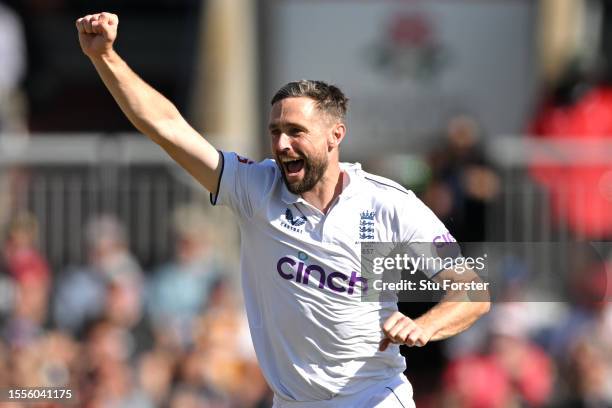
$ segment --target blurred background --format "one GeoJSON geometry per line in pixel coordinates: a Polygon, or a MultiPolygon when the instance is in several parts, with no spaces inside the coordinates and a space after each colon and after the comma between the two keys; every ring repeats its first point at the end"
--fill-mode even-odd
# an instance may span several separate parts
{"type": "MultiPolygon", "coordinates": [[[[305,78],[323,80],[339,85],[350,98],[349,134],[342,146],[343,161],[360,161],[367,171],[387,176],[415,191],[460,242],[516,242],[528,250],[505,256],[501,269],[507,298],[468,331],[448,341],[433,343],[422,349],[405,349],[408,379],[414,384],[417,407],[612,407],[612,359],[611,254],[604,244],[612,239],[612,3],[602,0],[383,0],[122,0],[0,0],[0,227],[2,231],[0,281],[0,387],[71,385],[78,392],[79,407],[271,407],[271,397],[254,355],[240,298],[237,226],[226,209],[211,210],[207,194],[153,144],[133,131],[79,48],[74,21],[85,14],[108,10],[121,16],[117,50],[142,77],[172,100],[186,117],[218,147],[261,160],[269,151],[266,123],[271,95],[287,81],[305,78]],[[563,302],[550,302],[529,290],[532,277],[541,272],[560,276],[563,302]],[[536,243],[561,243],[564,251],[528,251],[536,243]]],[[[431,304],[401,303],[401,310],[415,318],[431,304]]]]}

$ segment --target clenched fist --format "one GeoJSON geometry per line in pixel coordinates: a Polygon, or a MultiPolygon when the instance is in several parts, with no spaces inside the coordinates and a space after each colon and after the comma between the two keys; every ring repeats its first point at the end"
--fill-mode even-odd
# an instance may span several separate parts
{"type": "Polygon", "coordinates": [[[410,346],[423,346],[429,341],[432,336],[432,334],[428,332],[413,320],[399,312],[394,312],[385,322],[382,327],[382,330],[385,336],[381,341],[379,345],[379,350],[384,351],[390,343],[403,344],[410,346]]]}
{"type": "Polygon", "coordinates": [[[84,53],[91,58],[98,57],[106,54],[111,51],[114,42],[117,36],[117,30],[119,21],[117,15],[105,12],[86,16],[81,18],[76,21],[76,25],[78,32],[80,45],[84,53]]]}

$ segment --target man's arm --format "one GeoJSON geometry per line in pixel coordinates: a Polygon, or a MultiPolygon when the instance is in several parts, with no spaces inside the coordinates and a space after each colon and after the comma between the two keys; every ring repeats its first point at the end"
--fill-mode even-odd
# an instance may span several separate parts
{"type": "MultiPolygon", "coordinates": [[[[488,312],[490,306],[488,290],[478,292],[478,299],[468,299],[468,291],[462,290],[448,290],[442,300],[431,309],[420,317],[414,320],[397,311],[384,322],[382,329],[386,337],[380,342],[379,350],[384,351],[390,343],[405,344],[409,346],[424,346],[427,342],[445,339],[461,332],[470,327],[479,317],[488,312]]],[[[459,274],[453,270],[444,270],[434,276],[433,280],[438,283],[446,281],[457,283],[483,282],[471,269],[459,274]]],[[[470,294],[477,293],[471,290],[470,294]]]]}
{"type": "Polygon", "coordinates": [[[80,44],[83,51],[91,60],[104,83],[126,116],[137,129],[163,148],[169,155],[211,193],[216,194],[222,159],[220,153],[188,124],[171,102],[136,75],[114,50],[113,45],[117,35],[118,17],[110,13],[100,13],[79,18],[76,22],[80,44]]]}

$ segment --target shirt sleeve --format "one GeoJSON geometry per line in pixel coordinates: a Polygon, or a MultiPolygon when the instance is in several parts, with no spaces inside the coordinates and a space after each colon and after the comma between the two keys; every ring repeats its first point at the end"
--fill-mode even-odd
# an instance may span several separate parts
{"type": "Polygon", "coordinates": [[[232,152],[221,152],[223,158],[221,171],[216,194],[210,194],[210,200],[213,205],[222,205],[227,206],[236,214],[243,217],[251,217],[256,210],[260,207],[272,188],[276,175],[276,168],[274,162],[268,160],[258,163],[238,155],[232,152]]]}
{"type": "Polygon", "coordinates": [[[427,261],[422,263],[423,267],[420,268],[425,275],[430,278],[442,270],[447,269],[442,266],[448,257],[456,258],[461,256],[460,248],[455,239],[445,226],[439,219],[414,193],[410,191],[410,196],[403,207],[402,211],[404,214],[400,217],[401,229],[401,238],[410,256],[417,257],[423,257],[427,261]]]}

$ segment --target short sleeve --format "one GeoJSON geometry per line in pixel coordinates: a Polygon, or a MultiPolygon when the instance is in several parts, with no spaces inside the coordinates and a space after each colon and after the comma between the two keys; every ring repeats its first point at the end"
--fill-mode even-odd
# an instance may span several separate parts
{"type": "Polygon", "coordinates": [[[210,200],[213,205],[222,205],[227,206],[236,214],[243,217],[251,217],[256,209],[260,207],[265,198],[273,186],[276,175],[276,170],[274,162],[269,160],[258,163],[238,155],[232,152],[221,152],[223,157],[222,168],[216,194],[210,194],[210,200]]]}
{"type": "Polygon", "coordinates": [[[439,219],[411,190],[408,197],[400,212],[400,232],[401,240],[413,257],[423,257],[427,258],[431,261],[423,263],[424,267],[421,270],[430,278],[445,268],[440,267],[441,260],[449,256],[455,257],[460,256],[460,249],[455,239],[445,226],[439,219]]]}

